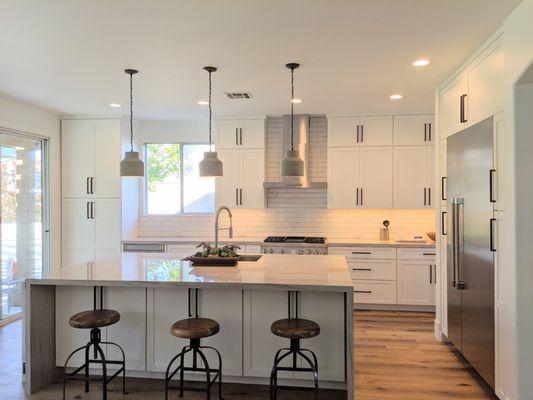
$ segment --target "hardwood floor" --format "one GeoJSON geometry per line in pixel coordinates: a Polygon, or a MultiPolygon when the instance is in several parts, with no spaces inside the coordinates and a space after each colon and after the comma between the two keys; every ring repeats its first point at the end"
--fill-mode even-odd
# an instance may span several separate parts
{"type": "MultiPolygon", "coordinates": [[[[413,313],[370,311],[355,312],[355,320],[356,400],[447,400],[451,399],[472,400],[484,400],[495,398],[486,394],[450,349],[433,338],[433,315],[426,313],[413,313]]],[[[0,328],[0,399],[26,400],[20,380],[22,370],[20,349],[22,324],[20,320],[0,328]]],[[[114,390],[109,394],[109,399],[139,400],[164,399],[164,394],[160,389],[160,382],[133,380],[128,380],[130,394],[124,396],[118,391],[119,382],[112,386],[114,390]]],[[[224,396],[226,400],[260,400],[269,398],[266,388],[248,389],[233,385],[224,385],[224,396]]],[[[74,382],[69,385],[68,399],[101,399],[101,393],[97,388],[88,394],[83,393],[80,382],[74,382]]],[[[56,400],[61,398],[59,385],[50,388],[30,398],[39,400],[56,400]]],[[[280,400],[311,399],[311,392],[282,391],[279,396],[280,400]]],[[[187,392],[184,398],[192,400],[205,399],[205,393],[187,392]]],[[[321,400],[331,400],[335,398],[326,392],[321,392],[321,400]]],[[[215,391],[213,398],[219,398],[215,391]]]]}
{"type": "Polygon", "coordinates": [[[485,393],[480,386],[454,354],[449,347],[437,341],[433,335],[433,313],[413,313],[370,311],[357,311],[355,315],[355,362],[356,394],[357,400],[426,400],[471,399],[482,400],[495,398],[485,393]]]}

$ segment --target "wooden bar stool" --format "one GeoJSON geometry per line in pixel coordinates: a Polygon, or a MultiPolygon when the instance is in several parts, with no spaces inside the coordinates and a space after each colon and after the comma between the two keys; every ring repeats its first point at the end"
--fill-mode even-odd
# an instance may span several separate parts
{"type": "Polygon", "coordinates": [[[216,335],[220,330],[220,326],[216,321],[206,318],[200,318],[198,315],[198,289],[189,289],[188,292],[188,314],[189,318],[178,321],[171,326],[170,333],[176,337],[190,340],[190,344],[186,346],[175,356],[170,361],[167,368],[165,378],[165,399],[168,400],[169,389],[175,389],[179,390],[179,397],[183,397],[183,390],[199,390],[192,388],[184,388],[183,383],[185,371],[194,372],[206,372],[206,385],[207,399],[211,400],[211,386],[215,383],[218,377],[219,385],[219,399],[222,399],[222,360],[219,351],[213,347],[201,345],[201,339],[216,335]],[[218,369],[210,368],[206,357],[203,351],[201,351],[207,349],[213,350],[217,355],[219,363],[218,369]],[[193,363],[192,367],[185,367],[184,362],[184,355],[192,351],[193,363]],[[191,294],[193,290],[195,294],[195,312],[193,318],[191,310],[191,294]],[[179,371],[179,386],[170,386],[170,381],[179,371]],[[171,372],[172,366],[179,357],[180,360],[179,365],[171,372]],[[198,356],[202,359],[203,367],[199,367],[197,362],[198,356]],[[211,373],[215,374],[211,380],[211,373]]]}
{"type": "Polygon", "coordinates": [[[91,380],[96,381],[101,381],[103,386],[103,400],[107,400],[107,385],[122,372],[122,392],[127,395],[125,384],[125,354],[122,348],[118,344],[111,342],[102,342],[100,328],[112,325],[116,323],[120,320],[120,312],[113,310],[103,309],[103,287],[99,287],[100,303],[100,307],[97,309],[97,287],[93,288],[93,310],[85,311],[76,314],[71,317],[69,321],[70,326],[77,329],[90,329],[90,341],[85,345],[75,350],[68,356],[64,366],[63,393],[63,400],[65,400],[66,384],[68,380],[75,379],[78,373],[84,370],[84,376],[80,378],[85,382],[85,392],[89,392],[89,383],[91,380]],[[69,360],[77,353],[84,350],[85,354],[84,364],[72,372],[67,374],[66,370],[69,360]],[[101,344],[115,346],[122,352],[122,360],[106,360],[101,344]],[[89,378],[89,370],[90,364],[100,364],[102,367],[102,377],[89,378]],[[120,367],[112,376],[108,377],[107,370],[107,365],[120,365],[120,367]],[[93,347],[93,359],[89,357],[91,346],[93,347]]]}
{"type": "Polygon", "coordinates": [[[289,318],[278,320],[272,323],[271,327],[271,331],[274,335],[285,338],[290,339],[290,347],[279,349],[276,353],[274,359],[274,365],[271,373],[270,384],[270,400],[277,400],[278,391],[279,389],[277,379],[278,371],[313,372],[315,398],[318,399],[318,364],[316,355],[310,349],[301,349],[300,340],[316,337],[320,334],[320,326],[316,323],[310,320],[298,318],[298,292],[288,292],[288,314],[289,318]],[[279,366],[282,360],[292,355],[292,366],[288,367],[279,366]],[[297,355],[304,359],[310,367],[297,367],[297,355]],[[294,313],[291,312],[292,299],[293,297],[295,302],[294,313]],[[294,318],[290,316],[294,314],[294,318]],[[305,354],[310,354],[310,357],[305,354]]]}

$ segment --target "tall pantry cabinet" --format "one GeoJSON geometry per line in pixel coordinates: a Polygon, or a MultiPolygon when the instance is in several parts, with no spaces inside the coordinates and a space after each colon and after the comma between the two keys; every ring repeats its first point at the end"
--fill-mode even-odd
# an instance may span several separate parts
{"type": "Polygon", "coordinates": [[[61,120],[62,193],[62,267],[90,264],[120,252],[121,234],[121,181],[119,168],[121,143],[120,119],[61,120]]]}

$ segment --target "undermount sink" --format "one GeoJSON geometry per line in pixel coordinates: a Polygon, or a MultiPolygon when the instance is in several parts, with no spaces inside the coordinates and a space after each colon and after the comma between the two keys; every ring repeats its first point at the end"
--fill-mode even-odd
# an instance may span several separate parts
{"type": "Polygon", "coordinates": [[[241,255],[238,257],[238,261],[247,262],[255,262],[259,260],[262,256],[263,255],[241,255]]]}

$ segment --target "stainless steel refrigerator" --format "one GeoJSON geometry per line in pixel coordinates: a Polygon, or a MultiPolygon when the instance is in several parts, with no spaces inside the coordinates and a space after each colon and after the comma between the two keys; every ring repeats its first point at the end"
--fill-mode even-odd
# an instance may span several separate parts
{"type": "Polygon", "coordinates": [[[495,384],[494,266],[493,231],[494,215],[492,194],[494,181],[493,158],[493,119],[489,118],[447,139],[447,225],[448,339],[493,389],[495,384]]]}

